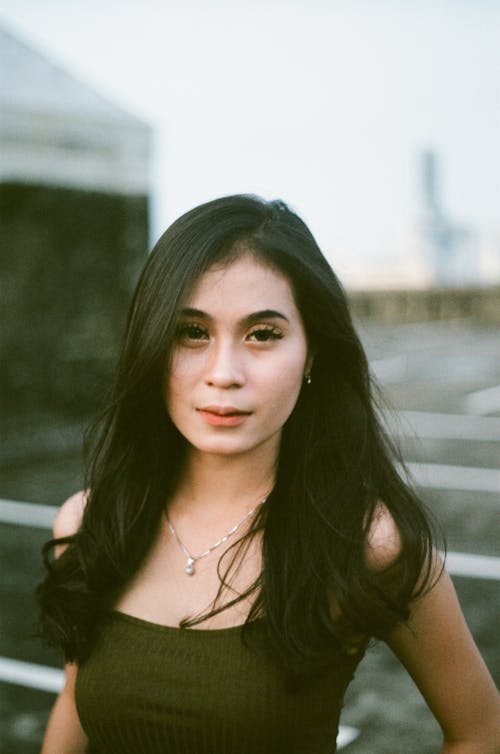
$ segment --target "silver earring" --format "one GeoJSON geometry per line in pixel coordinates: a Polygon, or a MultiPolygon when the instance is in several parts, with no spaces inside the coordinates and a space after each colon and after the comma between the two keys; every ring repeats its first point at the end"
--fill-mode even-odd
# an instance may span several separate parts
{"type": "Polygon", "coordinates": [[[304,378],[307,385],[311,385],[312,381],[312,378],[310,373],[307,373],[304,378]]]}

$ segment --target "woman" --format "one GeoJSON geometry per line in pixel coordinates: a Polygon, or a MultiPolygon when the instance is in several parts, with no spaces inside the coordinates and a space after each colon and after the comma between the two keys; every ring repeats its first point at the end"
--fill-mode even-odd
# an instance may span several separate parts
{"type": "Polygon", "coordinates": [[[434,552],[431,528],[418,500],[395,469],[391,447],[376,419],[366,358],[352,325],[342,288],[303,222],[283,204],[248,196],[233,196],[209,202],[185,214],[166,231],[150,257],[135,292],[113,395],[91,449],[86,490],[62,505],[48,549],[58,550],[39,592],[44,636],[65,651],[68,679],[50,717],[42,754],[135,752],[327,754],[334,751],[342,697],[371,636],[385,639],[411,673],[444,731],[443,753],[498,753],[500,708],[495,688],[468,633],[449,579],[434,552]]]}

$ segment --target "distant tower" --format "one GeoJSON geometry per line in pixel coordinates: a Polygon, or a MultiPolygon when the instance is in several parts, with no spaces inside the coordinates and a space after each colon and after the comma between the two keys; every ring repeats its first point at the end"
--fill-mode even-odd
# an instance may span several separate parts
{"type": "Polygon", "coordinates": [[[422,168],[422,183],[424,202],[429,209],[436,210],[438,205],[437,198],[437,158],[434,152],[428,151],[424,151],[421,156],[422,168]]]}
{"type": "Polygon", "coordinates": [[[420,223],[419,232],[423,257],[429,269],[433,283],[439,286],[462,286],[477,282],[478,274],[476,259],[476,240],[474,234],[467,228],[459,226],[451,221],[443,209],[439,189],[439,159],[435,152],[426,149],[420,156],[419,174],[420,182],[420,223]]]}
{"type": "Polygon", "coordinates": [[[438,189],[438,157],[434,152],[426,150],[420,155],[421,165],[420,171],[421,179],[421,235],[425,260],[431,269],[434,283],[438,285],[444,285],[449,284],[453,263],[454,252],[453,245],[453,230],[442,209],[438,189]]]}

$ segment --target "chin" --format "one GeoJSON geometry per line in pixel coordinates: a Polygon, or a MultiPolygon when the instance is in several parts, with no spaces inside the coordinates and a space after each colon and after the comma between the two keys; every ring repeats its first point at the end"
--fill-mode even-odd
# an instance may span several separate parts
{"type": "Polygon", "coordinates": [[[230,456],[243,454],[251,451],[261,443],[255,442],[256,443],[246,441],[242,438],[227,436],[225,437],[221,436],[219,437],[203,438],[197,437],[188,438],[191,447],[200,453],[204,453],[213,455],[230,456]]]}
{"type": "Polygon", "coordinates": [[[213,455],[228,456],[239,455],[252,450],[252,448],[235,445],[230,445],[227,443],[206,444],[195,446],[198,452],[213,455]]]}

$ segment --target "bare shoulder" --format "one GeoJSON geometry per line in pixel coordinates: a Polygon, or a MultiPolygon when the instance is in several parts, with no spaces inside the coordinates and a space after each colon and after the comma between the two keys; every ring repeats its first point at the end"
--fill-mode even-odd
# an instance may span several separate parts
{"type": "Polygon", "coordinates": [[[55,538],[59,538],[71,536],[77,532],[80,526],[87,499],[87,493],[84,491],[79,491],[68,498],[60,507],[54,521],[53,530],[55,538]]]}
{"type": "Polygon", "coordinates": [[[374,571],[381,571],[393,564],[398,558],[401,553],[402,542],[400,533],[392,515],[385,504],[381,501],[379,501],[374,513],[369,530],[365,550],[365,556],[367,565],[374,571]]]}

